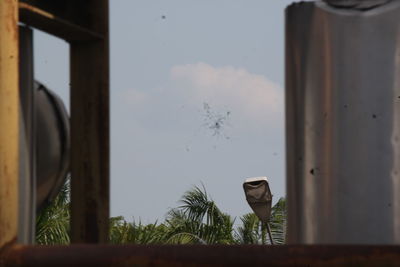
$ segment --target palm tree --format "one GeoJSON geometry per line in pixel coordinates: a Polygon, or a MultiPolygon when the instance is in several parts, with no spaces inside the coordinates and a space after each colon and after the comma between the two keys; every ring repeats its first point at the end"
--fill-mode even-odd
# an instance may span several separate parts
{"type": "Polygon", "coordinates": [[[259,240],[262,240],[260,228],[260,221],[257,216],[253,213],[250,213],[243,215],[240,219],[243,225],[238,227],[235,233],[236,242],[240,244],[261,244],[259,240]]]}
{"type": "Polygon", "coordinates": [[[67,179],[60,192],[54,200],[46,205],[37,215],[36,220],[36,243],[43,245],[64,245],[70,243],[69,232],[69,226],[70,214],[69,210],[70,200],[70,186],[69,179],[67,179]]]}
{"type": "MultiPolygon", "coordinates": [[[[266,235],[265,231],[261,222],[258,218],[254,213],[250,213],[243,215],[240,219],[243,225],[238,227],[235,233],[235,238],[238,244],[262,244],[266,242],[264,240],[268,240],[267,242],[270,243],[269,239],[266,239],[266,235]]],[[[275,244],[285,244],[286,226],[286,202],[284,198],[280,198],[278,202],[272,207],[270,222],[271,233],[275,244]]]]}
{"type": "MultiPolygon", "coordinates": [[[[260,222],[254,213],[246,214],[240,218],[242,225],[234,229],[234,221],[231,216],[221,211],[207,193],[204,186],[201,188],[195,187],[185,193],[180,200],[181,205],[168,212],[164,223],[143,224],[139,222],[127,222],[122,216],[110,218],[110,242],[114,244],[231,244],[264,244],[266,239],[265,229],[262,228],[260,222]]],[[[69,244],[69,221],[70,185],[68,180],[54,201],[46,206],[37,216],[36,231],[36,243],[49,245],[56,244],[69,244]]],[[[272,235],[276,244],[281,244],[285,243],[286,214],[285,199],[281,198],[272,209],[270,224],[272,235]]]]}
{"type": "Polygon", "coordinates": [[[285,198],[280,198],[277,203],[273,206],[271,215],[270,224],[272,235],[273,238],[276,244],[285,244],[286,236],[286,225],[287,219],[286,206],[286,202],[285,198]]]}
{"type": "Polygon", "coordinates": [[[126,222],[122,216],[110,218],[110,242],[114,244],[128,244],[126,243],[135,244],[160,244],[165,243],[165,239],[166,227],[163,225],[157,225],[157,222],[153,224],[149,224],[145,225],[140,222],[138,223],[133,222],[131,223],[126,222]]]}
{"type": "Polygon", "coordinates": [[[180,243],[221,244],[230,244],[234,243],[233,232],[233,224],[234,222],[228,214],[221,212],[214,201],[209,197],[203,185],[203,188],[195,187],[185,193],[180,201],[182,205],[175,209],[173,209],[167,214],[166,223],[168,230],[169,238],[169,242],[180,243]]]}

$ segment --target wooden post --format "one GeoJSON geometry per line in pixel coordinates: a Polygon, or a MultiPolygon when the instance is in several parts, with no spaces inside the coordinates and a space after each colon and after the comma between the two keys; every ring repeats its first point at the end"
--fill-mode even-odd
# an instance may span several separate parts
{"type": "Polygon", "coordinates": [[[92,0],[84,3],[90,12],[88,20],[88,28],[103,35],[103,39],[92,41],[77,41],[71,42],[70,72],[71,76],[71,209],[71,242],[76,243],[107,243],[109,233],[109,169],[109,57],[108,12],[108,0],[92,0]]]}
{"type": "Polygon", "coordinates": [[[19,161],[18,149],[19,147],[19,91],[18,68],[18,0],[1,0],[0,3],[0,248],[16,240],[18,228],[18,197],[19,161]]]}

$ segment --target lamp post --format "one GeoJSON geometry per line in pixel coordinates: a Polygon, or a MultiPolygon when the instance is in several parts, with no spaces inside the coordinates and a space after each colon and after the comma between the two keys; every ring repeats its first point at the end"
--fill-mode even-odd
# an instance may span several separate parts
{"type": "MultiPolygon", "coordinates": [[[[262,223],[266,227],[269,237],[271,244],[274,244],[269,224],[270,214],[271,216],[272,195],[269,186],[268,182],[267,177],[255,177],[251,178],[247,178],[243,184],[244,191],[246,196],[246,200],[256,215],[262,223]]],[[[264,240],[264,233],[263,238],[264,240]]]]}

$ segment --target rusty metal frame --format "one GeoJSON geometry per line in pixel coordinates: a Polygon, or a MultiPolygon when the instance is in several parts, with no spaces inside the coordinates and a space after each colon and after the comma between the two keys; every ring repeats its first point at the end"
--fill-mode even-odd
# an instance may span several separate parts
{"type": "Polygon", "coordinates": [[[18,215],[18,143],[17,139],[19,114],[18,107],[18,21],[66,40],[71,44],[71,78],[72,192],[72,243],[106,243],[108,236],[109,200],[109,67],[108,0],[0,0],[0,6],[0,201],[0,266],[129,266],[133,265],[146,266],[249,266],[271,265],[276,266],[343,266],[352,265],[375,266],[398,266],[400,262],[400,246],[205,246],[144,246],[130,245],[122,246],[99,244],[60,246],[24,246],[16,244],[18,215]]]}
{"type": "Polygon", "coordinates": [[[18,210],[18,141],[15,137],[20,131],[18,127],[19,120],[18,49],[18,22],[43,31],[66,40],[70,45],[71,138],[71,238],[73,243],[107,243],[109,228],[108,222],[109,218],[109,63],[108,0],[57,0],[1,0],[0,5],[0,124],[1,130],[0,141],[0,248],[17,240],[18,210]]]}
{"type": "Polygon", "coordinates": [[[126,246],[96,245],[70,245],[72,246],[21,247],[15,246],[4,252],[3,265],[8,266],[38,266],[42,267],[49,266],[398,266],[400,259],[400,246],[262,246],[258,245],[246,246],[221,246],[211,245],[181,246],[177,245],[173,246],[146,246],[130,245],[126,246]]]}
{"type": "Polygon", "coordinates": [[[51,13],[40,8],[34,6],[28,3],[20,2],[19,5],[19,11],[20,21],[26,24],[46,32],[63,39],[70,41],[82,41],[99,40],[103,39],[103,35],[100,34],[78,25],[74,24],[51,13]]]}

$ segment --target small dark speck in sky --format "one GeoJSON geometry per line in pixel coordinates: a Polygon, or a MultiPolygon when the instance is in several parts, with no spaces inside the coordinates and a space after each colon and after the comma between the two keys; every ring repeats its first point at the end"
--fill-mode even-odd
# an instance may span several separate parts
{"type": "Polygon", "coordinates": [[[166,16],[164,15],[161,16],[162,19],[166,19],[166,16]]]}

